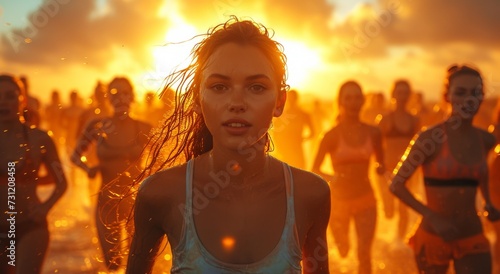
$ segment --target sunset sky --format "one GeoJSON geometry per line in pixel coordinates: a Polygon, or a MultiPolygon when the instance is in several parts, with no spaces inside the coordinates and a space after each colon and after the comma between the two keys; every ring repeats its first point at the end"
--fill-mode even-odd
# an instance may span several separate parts
{"type": "Polygon", "coordinates": [[[347,79],[358,79],[366,92],[381,91],[387,94],[395,78],[409,78],[415,90],[424,92],[426,99],[437,100],[440,94],[445,70],[451,63],[470,63],[479,67],[484,75],[488,96],[498,96],[500,89],[500,1],[496,0],[370,0],[258,0],[254,1],[232,0],[48,0],[26,0],[20,1],[0,0],[0,72],[26,75],[30,78],[32,92],[44,101],[48,100],[50,91],[56,88],[64,94],[75,88],[85,97],[91,93],[97,80],[107,82],[115,75],[127,75],[133,80],[139,98],[147,90],[157,90],[163,77],[187,56],[192,42],[174,46],[164,44],[186,40],[225,20],[233,14],[243,18],[251,18],[275,30],[275,38],[284,45],[289,62],[289,84],[303,93],[309,93],[327,99],[335,98],[339,85],[347,79]]]}

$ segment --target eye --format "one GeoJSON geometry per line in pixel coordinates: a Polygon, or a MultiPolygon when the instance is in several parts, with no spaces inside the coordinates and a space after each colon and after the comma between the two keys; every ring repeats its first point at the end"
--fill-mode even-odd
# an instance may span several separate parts
{"type": "Polygon", "coordinates": [[[466,95],[467,91],[465,89],[461,88],[456,88],[454,94],[457,96],[462,96],[466,95]]]}
{"type": "Polygon", "coordinates": [[[210,86],[210,89],[216,92],[220,93],[225,91],[229,88],[223,84],[217,83],[218,84],[214,84],[210,86]]]}
{"type": "Polygon", "coordinates": [[[265,86],[261,84],[254,84],[249,87],[249,90],[254,93],[261,93],[265,91],[267,89],[266,86],[265,86]]]}

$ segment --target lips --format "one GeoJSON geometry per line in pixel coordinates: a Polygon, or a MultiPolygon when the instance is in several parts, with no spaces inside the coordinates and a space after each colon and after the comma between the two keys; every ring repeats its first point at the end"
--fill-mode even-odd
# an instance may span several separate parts
{"type": "Polygon", "coordinates": [[[241,119],[231,119],[222,123],[222,125],[229,134],[234,135],[240,135],[246,133],[248,129],[252,126],[252,124],[245,120],[241,119]]]}

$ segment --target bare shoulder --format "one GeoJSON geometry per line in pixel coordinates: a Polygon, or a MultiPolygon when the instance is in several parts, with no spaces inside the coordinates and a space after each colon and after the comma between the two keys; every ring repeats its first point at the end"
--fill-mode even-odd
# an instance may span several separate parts
{"type": "MultiPolygon", "coordinates": [[[[446,133],[442,123],[430,127],[426,127],[424,128],[416,134],[416,139],[419,140],[433,140],[437,142],[442,139],[445,138],[446,133]]],[[[443,141],[439,142],[442,143],[443,141]]]]}
{"type": "Polygon", "coordinates": [[[168,169],[160,171],[144,179],[139,188],[138,199],[144,200],[153,203],[159,203],[163,204],[175,198],[180,197],[181,192],[185,194],[185,178],[186,164],[176,166],[168,169]]]}
{"type": "Polygon", "coordinates": [[[293,179],[296,190],[295,192],[296,194],[295,196],[306,202],[320,203],[324,201],[330,197],[330,189],[328,183],[323,179],[319,176],[314,173],[300,169],[291,167],[292,171],[293,179]]]}
{"type": "Polygon", "coordinates": [[[480,128],[475,128],[478,130],[483,142],[485,147],[487,151],[491,150],[496,144],[499,140],[496,139],[495,135],[485,130],[480,128]]]}
{"type": "Polygon", "coordinates": [[[340,128],[338,126],[334,126],[334,127],[327,131],[323,136],[323,140],[330,142],[334,142],[334,139],[335,141],[338,135],[339,137],[340,132],[340,128]]]}
{"type": "Polygon", "coordinates": [[[42,145],[46,145],[52,143],[53,143],[53,141],[47,131],[42,130],[38,128],[31,128],[27,130],[30,138],[30,141],[33,141],[41,144],[42,145]]]}

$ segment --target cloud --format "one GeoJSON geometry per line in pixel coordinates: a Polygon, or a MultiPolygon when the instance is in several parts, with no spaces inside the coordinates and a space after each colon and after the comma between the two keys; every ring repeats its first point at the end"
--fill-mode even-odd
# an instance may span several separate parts
{"type": "Polygon", "coordinates": [[[493,0],[484,0],[480,2],[464,0],[442,0],[438,1],[426,0],[379,0],[377,7],[367,4],[358,6],[345,20],[334,27],[333,32],[336,38],[331,55],[331,60],[342,60],[340,59],[357,60],[367,58],[380,58],[387,57],[392,47],[417,46],[425,50],[434,51],[438,47],[451,47],[455,56],[466,55],[471,58],[478,57],[482,60],[490,60],[490,51],[496,51],[500,45],[500,36],[498,36],[498,27],[500,23],[500,2],[493,0]],[[481,54],[470,52],[469,46],[481,49],[481,54]]]}
{"type": "Polygon", "coordinates": [[[163,5],[163,0],[126,1],[122,0],[107,0],[107,12],[96,16],[96,8],[95,1],[64,0],[45,0],[40,7],[28,16],[29,24],[23,28],[13,28],[2,36],[3,49],[1,53],[2,57],[5,61],[29,65],[59,66],[62,59],[67,63],[84,63],[93,67],[104,68],[116,57],[119,50],[125,51],[139,65],[147,65],[151,58],[151,46],[161,43],[168,26],[166,19],[159,17],[155,12],[163,5]]]}
{"type": "MultiPolygon", "coordinates": [[[[417,43],[432,46],[457,42],[466,42],[489,47],[498,47],[500,44],[500,38],[498,35],[498,26],[500,26],[500,2],[496,0],[468,1],[469,0],[442,0],[438,1],[426,0],[415,1],[407,0],[398,0],[401,4],[401,13],[397,15],[394,22],[388,30],[386,35],[390,43],[417,43]]],[[[385,5],[391,2],[388,0],[381,0],[381,4],[385,5]]]]}
{"type": "Polygon", "coordinates": [[[206,29],[219,23],[223,23],[231,15],[235,15],[243,19],[252,19],[276,31],[276,34],[282,37],[292,37],[306,41],[313,42],[318,42],[319,38],[327,40],[330,33],[328,26],[334,11],[334,7],[327,0],[311,0],[307,1],[299,0],[262,0],[254,1],[232,0],[184,0],[178,2],[179,11],[185,19],[194,25],[201,26],[206,29]]]}

